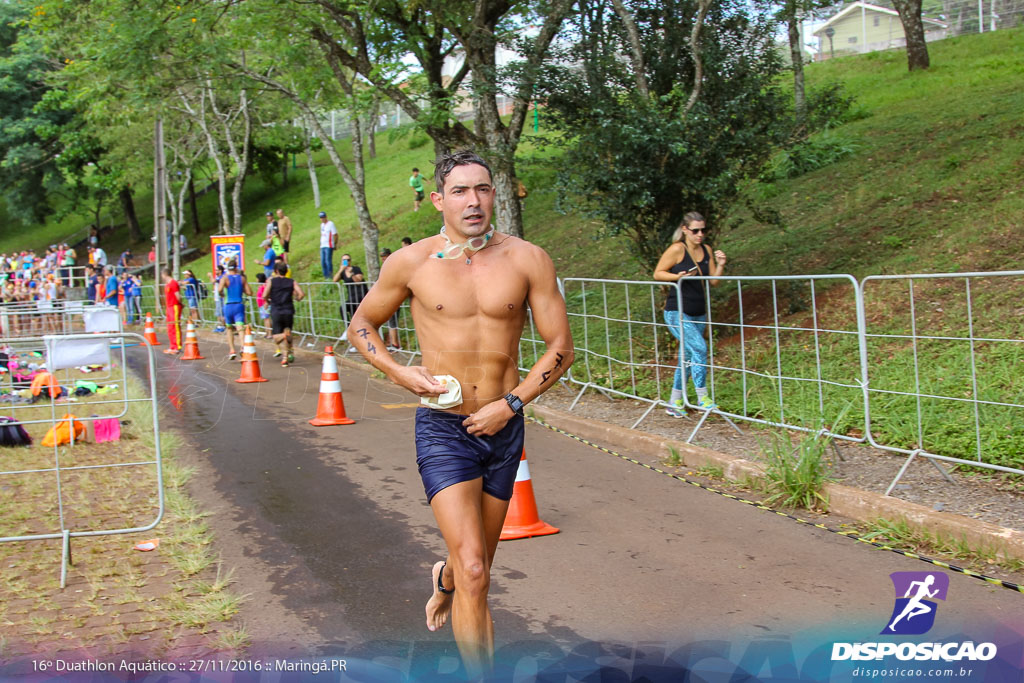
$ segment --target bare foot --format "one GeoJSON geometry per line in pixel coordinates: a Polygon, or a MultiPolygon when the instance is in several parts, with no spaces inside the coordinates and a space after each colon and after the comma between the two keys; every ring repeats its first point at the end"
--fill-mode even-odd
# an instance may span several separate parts
{"type": "Polygon", "coordinates": [[[452,607],[452,595],[443,593],[438,590],[438,583],[439,575],[445,565],[445,561],[437,561],[432,569],[432,595],[426,605],[426,620],[427,628],[431,631],[436,631],[446,623],[452,607]]]}

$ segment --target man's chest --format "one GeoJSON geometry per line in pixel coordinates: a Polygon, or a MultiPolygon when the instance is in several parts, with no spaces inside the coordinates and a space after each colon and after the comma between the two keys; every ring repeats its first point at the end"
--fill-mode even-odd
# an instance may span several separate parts
{"type": "Polygon", "coordinates": [[[433,260],[420,268],[410,283],[414,304],[434,319],[454,321],[477,316],[494,319],[516,319],[523,315],[529,290],[529,282],[525,275],[512,268],[497,268],[475,263],[468,265],[462,261],[450,260],[433,260]]]}

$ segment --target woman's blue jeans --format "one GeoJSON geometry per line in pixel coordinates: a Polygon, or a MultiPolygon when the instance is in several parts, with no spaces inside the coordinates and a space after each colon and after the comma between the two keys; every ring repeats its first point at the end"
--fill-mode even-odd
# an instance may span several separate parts
{"type": "Polygon", "coordinates": [[[684,384],[683,372],[688,372],[696,388],[705,388],[706,382],[708,349],[705,337],[706,315],[692,316],[682,313],[682,322],[680,326],[680,311],[667,311],[663,313],[665,322],[673,335],[680,340],[679,348],[679,364],[675,373],[673,388],[682,391],[684,384]],[[680,330],[683,337],[680,339],[680,330]]]}
{"type": "Polygon", "coordinates": [[[128,324],[134,324],[136,311],[138,311],[141,320],[141,309],[139,299],[141,298],[133,295],[125,295],[125,307],[128,324]]]}

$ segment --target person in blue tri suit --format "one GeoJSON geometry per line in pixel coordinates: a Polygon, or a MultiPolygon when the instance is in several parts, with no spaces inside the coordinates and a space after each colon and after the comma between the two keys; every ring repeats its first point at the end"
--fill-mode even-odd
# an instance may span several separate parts
{"type": "Polygon", "coordinates": [[[252,291],[244,273],[239,272],[237,260],[233,258],[227,262],[227,272],[216,284],[217,290],[224,302],[223,306],[225,323],[227,330],[229,350],[229,360],[235,360],[238,356],[235,348],[234,339],[236,329],[240,335],[245,322],[245,303],[244,296],[252,296],[252,291]]]}

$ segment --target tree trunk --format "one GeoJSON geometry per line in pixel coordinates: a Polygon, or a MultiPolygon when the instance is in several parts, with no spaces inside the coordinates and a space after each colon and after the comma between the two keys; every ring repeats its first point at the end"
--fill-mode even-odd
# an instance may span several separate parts
{"type": "Polygon", "coordinates": [[[243,121],[243,133],[241,143],[241,152],[237,148],[231,135],[230,127],[226,119],[224,123],[225,135],[228,142],[229,152],[237,168],[237,175],[232,191],[232,225],[234,234],[240,234],[242,230],[242,217],[241,196],[248,170],[252,132],[252,125],[246,89],[240,90],[239,105],[243,121]]]}
{"type": "Polygon", "coordinates": [[[310,180],[312,188],[315,208],[319,209],[321,205],[321,201],[317,173],[315,167],[314,159],[310,140],[312,139],[307,133],[305,145],[305,152],[307,160],[310,180]]]}
{"type": "Polygon", "coordinates": [[[921,15],[922,13],[921,0],[898,0],[894,3],[899,15],[905,32],[908,67],[910,71],[929,68],[930,62],[921,15]]]}
{"type": "Polygon", "coordinates": [[[435,160],[440,158],[443,155],[449,152],[451,148],[446,142],[436,139],[434,139],[435,160]]]}
{"type": "Polygon", "coordinates": [[[229,219],[227,207],[227,184],[226,173],[218,150],[216,141],[210,132],[203,112],[199,122],[207,141],[210,158],[214,161],[218,183],[219,230],[220,234],[229,234],[229,219]]]}
{"type": "Polygon", "coordinates": [[[798,126],[805,122],[806,114],[806,107],[804,81],[803,57],[801,41],[800,20],[794,6],[792,12],[788,12],[787,6],[787,14],[788,34],[794,80],[794,109],[796,121],[798,126]]]}
{"type": "Polygon", "coordinates": [[[101,219],[103,202],[103,195],[99,194],[96,198],[96,202],[94,212],[94,218],[93,225],[96,227],[98,236],[102,227],[101,219]]]}
{"type": "Polygon", "coordinates": [[[368,138],[367,141],[369,157],[371,160],[376,158],[376,154],[375,137],[378,126],[379,119],[380,103],[379,95],[375,89],[374,96],[369,113],[369,123],[367,131],[368,138]]]}
{"type": "Polygon", "coordinates": [[[631,60],[638,94],[645,100],[649,98],[649,93],[644,62],[642,42],[638,29],[632,15],[621,0],[612,0],[613,7],[626,29],[626,33],[631,50],[631,60]]]}
{"type": "MultiPolygon", "coordinates": [[[[333,141],[327,135],[311,110],[307,108],[304,112],[307,122],[324,144],[329,157],[348,188],[354,203],[363,237],[368,277],[375,280],[379,271],[379,257],[377,249],[378,239],[378,229],[371,216],[366,199],[365,187],[359,179],[351,173],[338,153],[333,141]]],[[[357,175],[363,176],[359,169],[361,162],[357,161],[357,175]]],[[[355,139],[359,136],[354,133],[352,146],[356,145],[355,139]]],[[[361,153],[355,153],[355,159],[361,159],[361,153]]]]}
{"type": "Polygon", "coordinates": [[[494,155],[488,160],[491,164],[495,187],[495,222],[497,230],[521,238],[523,237],[521,204],[518,195],[518,185],[515,173],[514,161],[494,155]]]}
{"type": "Polygon", "coordinates": [[[174,230],[174,271],[175,277],[179,277],[181,264],[181,249],[180,238],[182,229],[184,226],[185,204],[187,188],[192,182],[192,167],[186,168],[186,175],[185,182],[180,189],[176,200],[175,211],[177,217],[174,230]]]}
{"type": "Polygon", "coordinates": [[[180,278],[181,259],[180,238],[180,225],[175,222],[173,233],[172,241],[174,245],[172,271],[173,277],[176,279],[180,278]]]}
{"type": "Polygon", "coordinates": [[[199,235],[201,230],[199,221],[195,189],[194,184],[194,178],[190,176],[188,185],[189,191],[189,199],[191,211],[191,218],[195,235],[199,235]]]}
{"type": "Polygon", "coordinates": [[[694,84],[689,98],[684,110],[687,115],[698,100],[701,92],[704,66],[701,51],[701,31],[711,4],[712,0],[698,0],[698,13],[691,30],[690,43],[691,56],[694,62],[694,84]]]}
{"type": "Polygon", "coordinates": [[[207,118],[207,88],[201,88],[198,112],[193,106],[184,92],[179,91],[179,96],[183,105],[183,110],[194,122],[198,124],[207,142],[208,155],[215,165],[218,183],[219,233],[224,234],[229,234],[229,220],[226,199],[227,188],[226,173],[221,158],[217,143],[210,130],[207,118]]]}
{"type": "MultiPolygon", "coordinates": [[[[365,169],[363,151],[363,136],[357,113],[352,118],[352,130],[351,145],[355,170],[355,179],[358,191],[353,187],[351,194],[354,202],[363,239],[367,269],[370,279],[376,280],[379,274],[380,264],[378,244],[379,244],[379,228],[373,220],[368,207],[365,191],[365,169]]],[[[346,93],[354,101],[354,92],[346,87],[346,93]]]]}
{"type": "Polygon", "coordinates": [[[123,211],[129,232],[129,236],[132,243],[137,243],[142,241],[143,237],[136,213],[131,190],[127,187],[123,187],[119,193],[123,211]]]}

